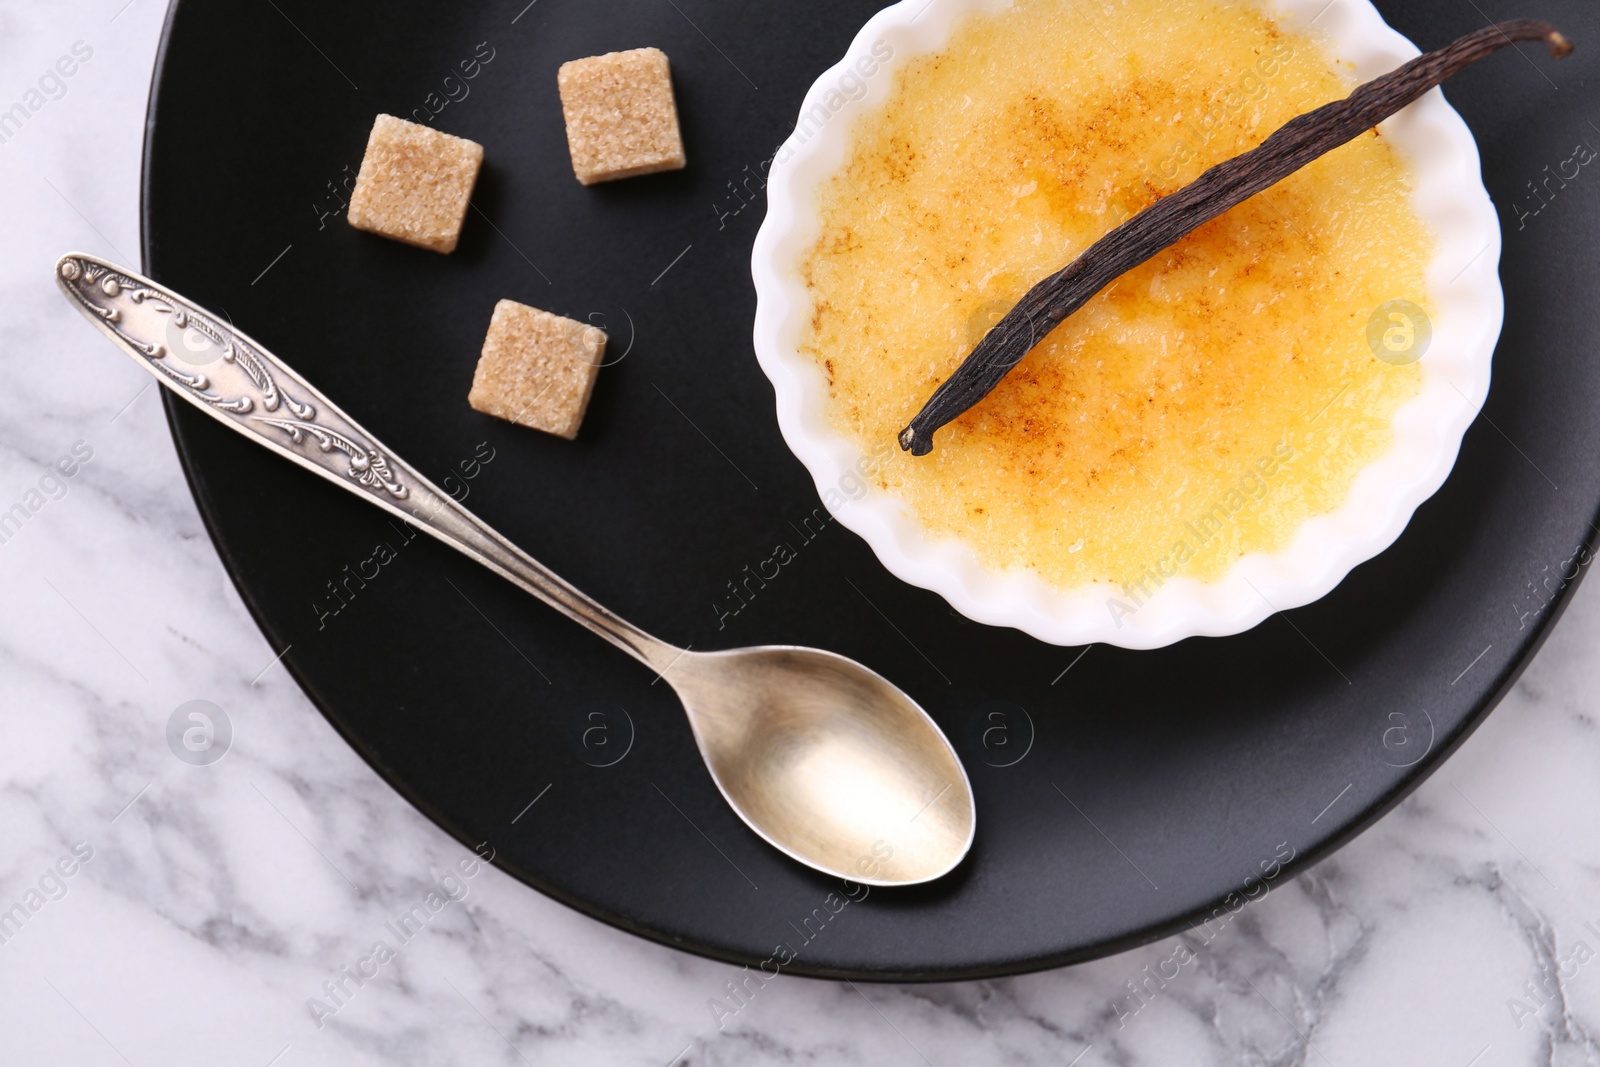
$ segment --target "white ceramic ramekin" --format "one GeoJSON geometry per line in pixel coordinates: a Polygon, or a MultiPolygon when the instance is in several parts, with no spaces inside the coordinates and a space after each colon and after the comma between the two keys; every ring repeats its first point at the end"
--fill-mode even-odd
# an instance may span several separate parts
{"type": "MultiPolygon", "coordinates": [[[[860,495],[861,451],[830,426],[824,376],[799,349],[812,307],[799,267],[821,229],[816,209],[818,188],[845,160],[853,122],[888,98],[897,67],[913,56],[940,50],[963,15],[1005,9],[1011,0],[903,0],[869,19],[842,60],[818,79],[805,98],[799,123],[769,168],[768,213],[755,244],[752,267],[758,301],[753,343],[762,367],[775,388],[780,430],[839,520],[866,540],[888,570],[909,583],[935,591],[966,617],[988,624],[1014,627],[1046,642],[1070,646],[1098,642],[1133,648],[1157,648],[1194,635],[1224,636],[1249,629],[1275,612],[1312,602],[1329,592],[1353,567],[1383,551],[1398,537],[1416,508],[1440,487],[1453,466],[1463,434],[1488,394],[1492,354],[1504,316],[1498,273],[1501,238],[1497,216],[1481,180],[1477,147],[1465,124],[1437,88],[1380,127],[1412,168],[1416,210],[1435,235],[1437,252],[1426,274],[1433,334],[1422,360],[1421,393],[1396,412],[1393,449],[1359,473],[1343,506],[1303,524],[1283,551],[1246,555],[1214,583],[1172,578],[1131,614],[1109,610],[1107,586],[1059,590],[1028,570],[987,568],[963,542],[927,535],[905,503],[878,489],[860,495]]],[[[1386,24],[1368,0],[1276,0],[1269,9],[1283,27],[1314,34],[1333,59],[1352,64],[1351,75],[1360,82],[1386,72],[1418,54],[1418,48],[1386,24]]]]}

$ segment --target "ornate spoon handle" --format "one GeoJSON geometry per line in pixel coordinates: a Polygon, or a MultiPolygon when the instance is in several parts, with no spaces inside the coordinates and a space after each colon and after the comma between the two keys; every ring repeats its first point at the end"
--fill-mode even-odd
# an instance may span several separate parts
{"type": "Polygon", "coordinates": [[[662,673],[681,652],[623,620],[551,572],[422,476],[263,347],[222,320],[138,273],[83,253],[69,253],[57,263],[56,278],[64,293],[96,326],[161,383],[192,404],[256,442],[410,522],[495,571],[662,673]]]}

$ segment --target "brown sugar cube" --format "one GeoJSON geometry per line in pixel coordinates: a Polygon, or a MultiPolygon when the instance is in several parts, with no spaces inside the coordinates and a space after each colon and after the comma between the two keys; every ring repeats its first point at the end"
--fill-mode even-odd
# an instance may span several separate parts
{"type": "Polygon", "coordinates": [[[454,252],[484,153],[480,144],[381,113],[373,127],[348,209],[348,220],[355,228],[444,254],[454,252]]]}
{"type": "Polygon", "coordinates": [[[477,411],[572,440],[576,437],[594,386],[607,339],[605,332],[595,327],[504,299],[496,305],[469,396],[469,404],[477,411]]]}
{"type": "Polygon", "coordinates": [[[644,48],[567,62],[559,70],[558,77],[570,154],[576,176],[583,185],[684,168],[685,159],[667,56],[657,48],[644,48]]]}

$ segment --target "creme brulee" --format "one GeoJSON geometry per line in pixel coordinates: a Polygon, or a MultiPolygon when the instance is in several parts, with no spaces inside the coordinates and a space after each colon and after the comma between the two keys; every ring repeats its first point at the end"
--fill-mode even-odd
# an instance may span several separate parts
{"type": "Polygon", "coordinates": [[[937,435],[933,454],[919,458],[885,447],[995,321],[1034,283],[1054,272],[1128,215],[1260,141],[1290,117],[1347,94],[1351,85],[1313,38],[1286,32],[1258,7],[1226,0],[1018,0],[1006,11],[968,16],[943,52],[907,61],[885,106],[857,122],[846,164],[822,187],[822,232],[802,267],[815,309],[803,348],[828,375],[833,424],[876,458],[879,487],[906,501],[928,533],[959,538],[989,567],[1028,567],[1059,588],[1110,582],[1137,598],[1176,574],[1214,581],[1245,553],[1280,550],[1306,519],[1338,508],[1358,471],[1391,447],[1393,413],[1421,387],[1420,365],[1376,357],[1367,329],[1377,310],[1396,299],[1426,306],[1424,275],[1433,241],[1413,209],[1407,168],[1379,134],[1364,135],[1211,223],[1114,283],[1040,343],[988,398],[937,435]]]}

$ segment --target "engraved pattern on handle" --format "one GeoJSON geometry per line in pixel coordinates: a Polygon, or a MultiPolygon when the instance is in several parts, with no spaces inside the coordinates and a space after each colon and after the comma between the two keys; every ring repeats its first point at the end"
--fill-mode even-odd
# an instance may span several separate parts
{"type": "Polygon", "coordinates": [[[168,388],[234,429],[410,522],[498,573],[663,674],[684,653],[617,616],[543,566],[392,453],[289,367],[232,326],[146,277],[84,253],[70,253],[58,262],[55,276],[66,295],[97,326],[168,388]]]}
{"type": "MultiPolygon", "coordinates": [[[[261,350],[226,324],[142,278],[82,255],[62,259],[56,270],[64,291],[126,347],[142,356],[164,382],[223,415],[260,424],[283,434],[297,449],[301,457],[327,469],[338,471],[371,491],[405,501],[410,491],[395,473],[390,457],[334,409],[319,408],[314,389],[292,377],[282,385],[261,350]],[[209,374],[183,357],[197,352],[185,342],[196,335],[202,347],[224,366],[209,374]],[[173,352],[176,343],[183,343],[184,353],[173,352]]],[[[240,427],[259,434],[255,427],[240,427]]]]}

